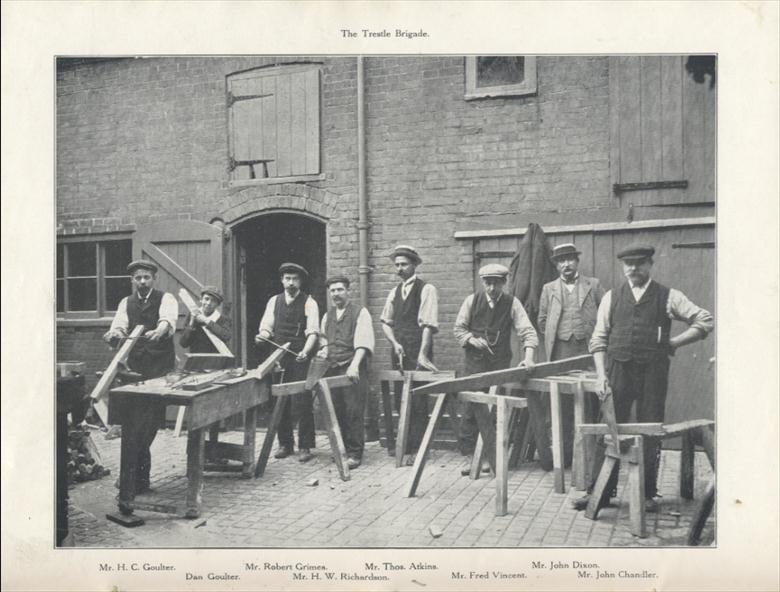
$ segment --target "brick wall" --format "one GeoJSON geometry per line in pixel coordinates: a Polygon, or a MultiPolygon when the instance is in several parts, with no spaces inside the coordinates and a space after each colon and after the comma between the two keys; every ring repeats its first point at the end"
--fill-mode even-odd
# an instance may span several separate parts
{"type": "MultiPolygon", "coordinates": [[[[126,59],[61,67],[57,81],[57,191],[58,233],[65,235],[135,228],[147,222],[178,217],[207,221],[228,211],[245,216],[271,202],[279,207],[302,208],[328,217],[328,254],[330,271],[341,270],[357,280],[357,228],[356,67],[354,58],[264,57],[126,59]],[[225,75],[248,68],[297,61],[322,61],[321,144],[323,180],[301,184],[230,188],[227,171],[225,75]]],[[[389,353],[377,321],[387,293],[396,281],[387,253],[398,242],[415,243],[425,260],[419,274],[439,287],[441,332],[435,344],[437,364],[443,368],[458,368],[462,354],[452,338],[452,326],[460,304],[472,288],[472,246],[452,239],[456,224],[466,218],[506,213],[527,215],[529,223],[538,213],[581,210],[610,206],[608,92],[607,57],[538,57],[538,91],[537,96],[464,101],[463,57],[369,57],[366,61],[367,147],[371,275],[368,306],[376,322],[378,360],[384,363],[389,353]]],[[[58,331],[58,357],[105,365],[109,358],[89,349],[103,330],[63,328],[58,331]]]]}

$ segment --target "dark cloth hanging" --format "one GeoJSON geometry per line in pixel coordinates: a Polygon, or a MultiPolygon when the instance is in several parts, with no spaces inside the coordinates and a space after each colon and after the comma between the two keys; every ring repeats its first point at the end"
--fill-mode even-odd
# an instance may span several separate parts
{"type": "Polygon", "coordinates": [[[523,239],[520,243],[510,265],[511,278],[508,291],[520,300],[531,322],[538,331],[537,318],[538,320],[540,297],[544,284],[553,280],[558,276],[556,268],[551,259],[552,250],[540,225],[536,223],[530,223],[523,239]]]}

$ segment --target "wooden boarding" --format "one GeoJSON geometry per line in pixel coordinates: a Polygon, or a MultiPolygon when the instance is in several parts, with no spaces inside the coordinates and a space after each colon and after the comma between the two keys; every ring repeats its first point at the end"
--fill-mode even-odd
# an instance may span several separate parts
{"type": "MultiPolygon", "coordinates": [[[[190,518],[198,517],[200,512],[204,470],[209,469],[231,472],[240,470],[244,478],[252,475],[254,468],[256,413],[258,406],[268,400],[270,395],[270,385],[262,378],[273,368],[271,363],[257,370],[234,378],[222,378],[201,390],[187,390],[173,387],[164,376],[135,384],[116,387],[109,392],[109,422],[123,426],[123,432],[129,433],[139,428],[134,423],[134,410],[152,403],[185,406],[189,412],[189,426],[187,448],[187,468],[188,486],[184,509],[174,512],[190,518]],[[223,465],[205,465],[206,452],[205,431],[214,427],[217,422],[241,412],[245,413],[244,446],[219,443],[216,436],[208,444],[209,450],[220,456],[242,461],[240,468],[223,465]]],[[[130,456],[137,454],[137,450],[130,450],[129,440],[123,437],[120,461],[120,511],[131,514],[134,509],[146,509],[152,511],[169,511],[158,505],[149,506],[140,500],[136,503],[132,494],[132,483],[129,477],[130,456]]]]}
{"type": "Polygon", "coordinates": [[[120,364],[124,363],[144,330],[144,325],[137,325],[126,339],[117,352],[90,395],[96,412],[105,425],[109,425],[109,411],[106,399],[106,394],[118,372],[120,364]]]}
{"type": "Polygon", "coordinates": [[[456,377],[454,372],[407,370],[382,370],[374,375],[380,382],[388,456],[396,456],[396,468],[401,467],[403,463],[403,455],[407,445],[409,426],[411,419],[411,404],[412,384],[416,382],[435,382],[456,377]],[[393,406],[389,383],[395,383],[399,382],[403,383],[400,404],[398,430],[398,438],[393,434],[392,413],[393,406]]]}
{"type": "Polygon", "coordinates": [[[542,363],[531,368],[519,367],[475,374],[463,377],[435,382],[414,389],[411,393],[416,395],[449,392],[474,391],[497,385],[520,383],[523,388],[527,388],[523,383],[532,378],[541,378],[571,370],[589,368],[592,363],[592,355],[584,355],[551,362],[542,363]]]}
{"type": "MultiPolygon", "coordinates": [[[[469,478],[472,480],[478,480],[482,472],[483,462],[487,459],[485,453],[484,441],[481,431],[478,435],[469,471],[469,478]]],[[[491,412],[493,407],[493,397],[498,394],[498,385],[490,386],[487,400],[476,400],[467,397],[472,393],[459,393],[460,400],[466,400],[473,402],[485,403],[489,412],[491,412]]],[[[495,476],[494,470],[491,466],[491,475],[495,476]]],[[[478,395],[485,395],[485,393],[475,393],[478,395]]]]}
{"type": "Polygon", "coordinates": [[[235,359],[233,355],[227,355],[216,353],[189,353],[185,355],[185,360],[183,366],[183,370],[188,371],[211,370],[217,370],[231,367],[234,363],[235,359]]]}
{"type": "MultiPolygon", "coordinates": [[[[331,448],[341,479],[345,481],[350,479],[345,447],[332,400],[331,389],[345,387],[352,384],[351,380],[344,375],[321,378],[316,384],[314,393],[321,398],[321,405],[319,411],[321,419],[326,427],[331,448]]],[[[307,381],[290,382],[271,386],[271,393],[276,399],[271,419],[254,471],[255,478],[262,476],[265,470],[285,405],[290,404],[287,397],[307,391],[306,385],[307,381]]]]}

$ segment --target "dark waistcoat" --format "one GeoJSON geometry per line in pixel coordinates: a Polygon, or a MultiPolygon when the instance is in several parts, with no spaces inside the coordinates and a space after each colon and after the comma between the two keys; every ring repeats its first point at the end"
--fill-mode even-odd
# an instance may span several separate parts
{"type": "Polygon", "coordinates": [[[290,342],[292,351],[300,351],[303,347],[306,341],[306,324],[305,305],[308,295],[301,290],[297,296],[288,306],[283,292],[276,297],[274,313],[274,335],[277,343],[282,344],[286,342],[290,342]]]}
{"type": "MultiPolygon", "coordinates": [[[[175,364],[174,346],[172,336],[168,335],[155,343],[146,339],[140,339],[129,355],[128,362],[131,368],[149,377],[154,374],[159,375],[172,370],[175,364]]],[[[159,321],[159,310],[163,295],[161,291],[153,289],[144,303],[139,299],[137,291],[127,298],[128,331],[130,332],[138,325],[143,325],[146,331],[155,329],[159,321]]]]}
{"type": "MultiPolygon", "coordinates": [[[[487,296],[481,291],[476,293],[472,303],[471,320],[469,330],[476,337],[483,337],[487,340],[497,359],[511,359],[511,334],[513,326],[511,315],[512,303],[512,297],[504,292],[492,310],[489,306],[487,296]]],[[[472,347],[466,347],[466,354],[479,358],[490,355],[487,351],[483,355],[472,347]]]]}
{"type": "Polygon", "coordinates": [[[402,296],[403,282],[397,286],[393,305],[393,331],[396,338],[404,348],[406,357],[417,359],[421,345],[423,328],[418,325],[418,319],[422,290],[425,285],[423,280],[416,278],[405,301],[402,296]]]}
{"type": "Polygon", "coordinates": [[[340,364],[350,360],[353,356],[355,351],[354,340],[355,331],[359,314],[362,308],[350,302],[346,305],[344,313],[341,319],[337,319],[336,307],[330,308],[327,314],[327,318],[325,330],[328,346],[328,360],[340,364]]]}
{"type": "Polygon", "coordinates": [[[666,312],[669,289],[652,280],[639,302],[635,301],[629,283],[625,283],[613,292],[610,311],[610,332],[607,351],[610,358],[620,361],[632,360],[646,362],[658,357],[667,355],[671,321],[666,312]]]}
{"type": "Polygon", "coordinates": [[[557,338],[564,340],[568,340],[573,336],[580,341],[586,337],[586,333],[580,310],[578,298],[578,291],[581,286],[576,286],[570,293],[565,286],[561,286],[562,298],[563,298],[560,318],[557,329],[557,338]]]}

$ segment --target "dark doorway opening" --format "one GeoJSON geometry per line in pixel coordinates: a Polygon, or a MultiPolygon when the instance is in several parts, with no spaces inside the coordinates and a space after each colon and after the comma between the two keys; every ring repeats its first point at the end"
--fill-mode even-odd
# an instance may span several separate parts
{"type": "Polygon", "coordinates": [[[326,224],[309,216],[289,213],[274,213],[255,217],[236,226],[234,232],[239,249],[239,265],[243,267],[243,273],[238,273],[239,283],[242,348],[246,348],[242,354],[249,368],[256,367],[269,351],[254,346],[254,338],[267,303],[272,296],[282,292],[278,269],[283,262],[293,262],[303,266],[309,273],[309,278],[302,286],[302,290],[312,295],[320,308],[320,317],[325,314],[326,298],[325,282],[326,278],[326,224]]]}

